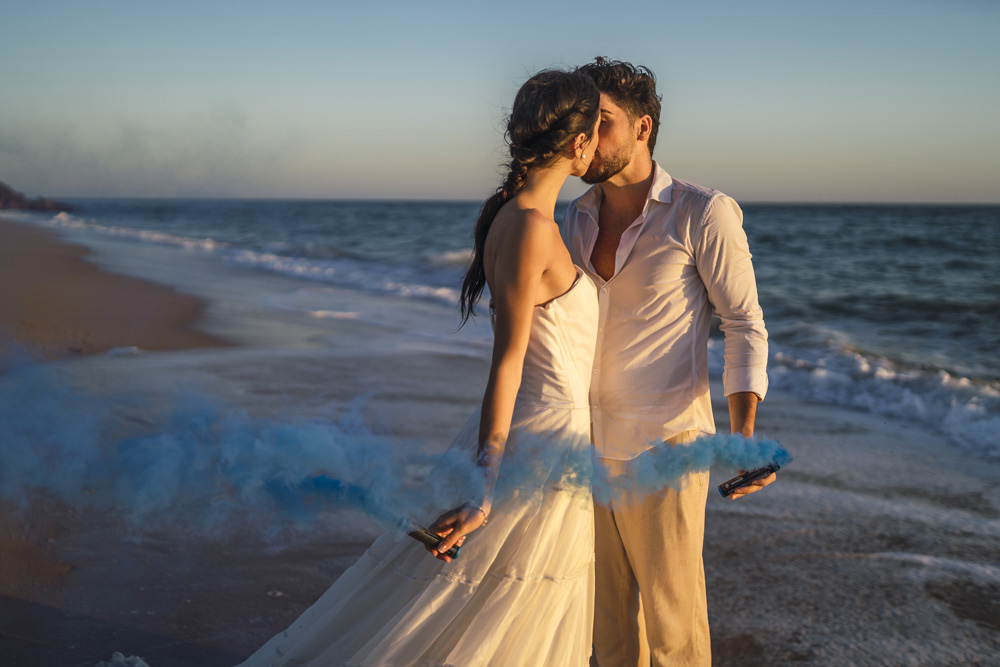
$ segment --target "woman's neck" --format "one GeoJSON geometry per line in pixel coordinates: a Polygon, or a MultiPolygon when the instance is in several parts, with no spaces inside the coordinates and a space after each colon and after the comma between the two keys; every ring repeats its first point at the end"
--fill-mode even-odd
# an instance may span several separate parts
{"type": "Polygon", "coordinates": [[[559,193],[568,175],[568,171],[554,166],[550,167],[533,169],[528,173],[525,186],[517,196],[519,207],[534,209],[554,219],[554,212],[559,193]]]}

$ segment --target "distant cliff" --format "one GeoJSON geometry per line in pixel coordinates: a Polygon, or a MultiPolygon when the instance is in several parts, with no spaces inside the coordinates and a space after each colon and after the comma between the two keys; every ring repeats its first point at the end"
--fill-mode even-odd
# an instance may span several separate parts
{"type": "Polygon", "coordinates": [[[9,209],[20,209],[50,211],[72,211],[76,208],[70,205],[54,201],[40,197],[32,200],[11,188],[4,183],[0,181],[0,210],[9,209]]]}

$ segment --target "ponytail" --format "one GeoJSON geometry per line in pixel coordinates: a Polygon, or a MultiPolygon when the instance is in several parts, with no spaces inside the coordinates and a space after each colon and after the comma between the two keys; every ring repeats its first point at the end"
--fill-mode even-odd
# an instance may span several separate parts
{"type": "Polygon", "coordinates": [[[518,91],[507,125],[505,136],[511,157],[507,175],[494,194],[485,201],[480,211],[475,228],[473,254],[464,277],[459,304],[463,326],[474,313],[474,308],[486,286],[484,256],[486,240],[495,217],[502,207],[524,189],[530,169],[550,165],[580,133],[590,137],[599,115],[599,93],[593,81],[583,73],[546,70],[531,77],[518,91]]]}
{"type": "Polygon", "coordinates": [[[480,211],[474,231],[474,246],[473,255],[463,281],[460,300],[461,325],[465,324],[474,313],[474,307],[481,296],[486,284],[484,261],[485,243],[493,221],[502,206],[519,193],[525,187],[528,170],[528,166],[514,161],[506,178],[493,195],[485,201],[480,211]]]}

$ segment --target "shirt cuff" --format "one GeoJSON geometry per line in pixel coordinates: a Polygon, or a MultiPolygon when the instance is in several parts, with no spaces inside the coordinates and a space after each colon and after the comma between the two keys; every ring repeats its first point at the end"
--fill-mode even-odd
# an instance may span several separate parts
{"type": "Polygon", "coordinates": [[[724,371],[723,376],[724,395],[728,396],[742,392],[751,392],[757,395],[762,402],[766,395],[768,387],[768,377],[765,369],[751,368],[738,368],[724,371]]]}

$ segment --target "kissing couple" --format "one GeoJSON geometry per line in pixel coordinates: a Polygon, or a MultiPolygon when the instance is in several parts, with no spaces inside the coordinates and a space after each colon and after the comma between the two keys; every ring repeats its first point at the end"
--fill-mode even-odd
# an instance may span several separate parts
{"type": "MultiPolygon", "coordinates": [[[[767,339],[740,207],[723,193],[673,178],[651,158],[659,128],[660,100],[652,71],[601,57],[572,71],[546,70],[531,77],[517,92],[505,131],[510,159],[505,179],[483,205],[474,231],[474,252],[462,285],[460,308],[464,324],[487,287],[494,338],[491,366],[482,405],[452,445],[474,461],[476,494],[439,517],[428,529],[443,539],[434,549],[387,532],[291,626],[265,644],[241,666],[427,665],[539,667],[587,666],[592,654],[598,666],[711,665],[702,550],[708,471],[690,471],[679,487],[598,504],[561,484],[548,483],[528,493],[503,492],[505,463],[535,456],[543,447],[568,456],[591,452],[612,477],[640,470],[653,443],[684,444],[715,431],[709,389],[707,344],[712,314],[719,316],[725,337],[724,388],[733,432],[752,437],[757,405],[767,391],[767,339]],[[558,194],[569,175],[594,185],[569,206],[561,228],[554,216],[558,194]],[[463,546],[458,560],[446,554],[453,546],[463,546]]],[[[731,499],[773,483],[774,474],[731,495],[731,499]]]]}

